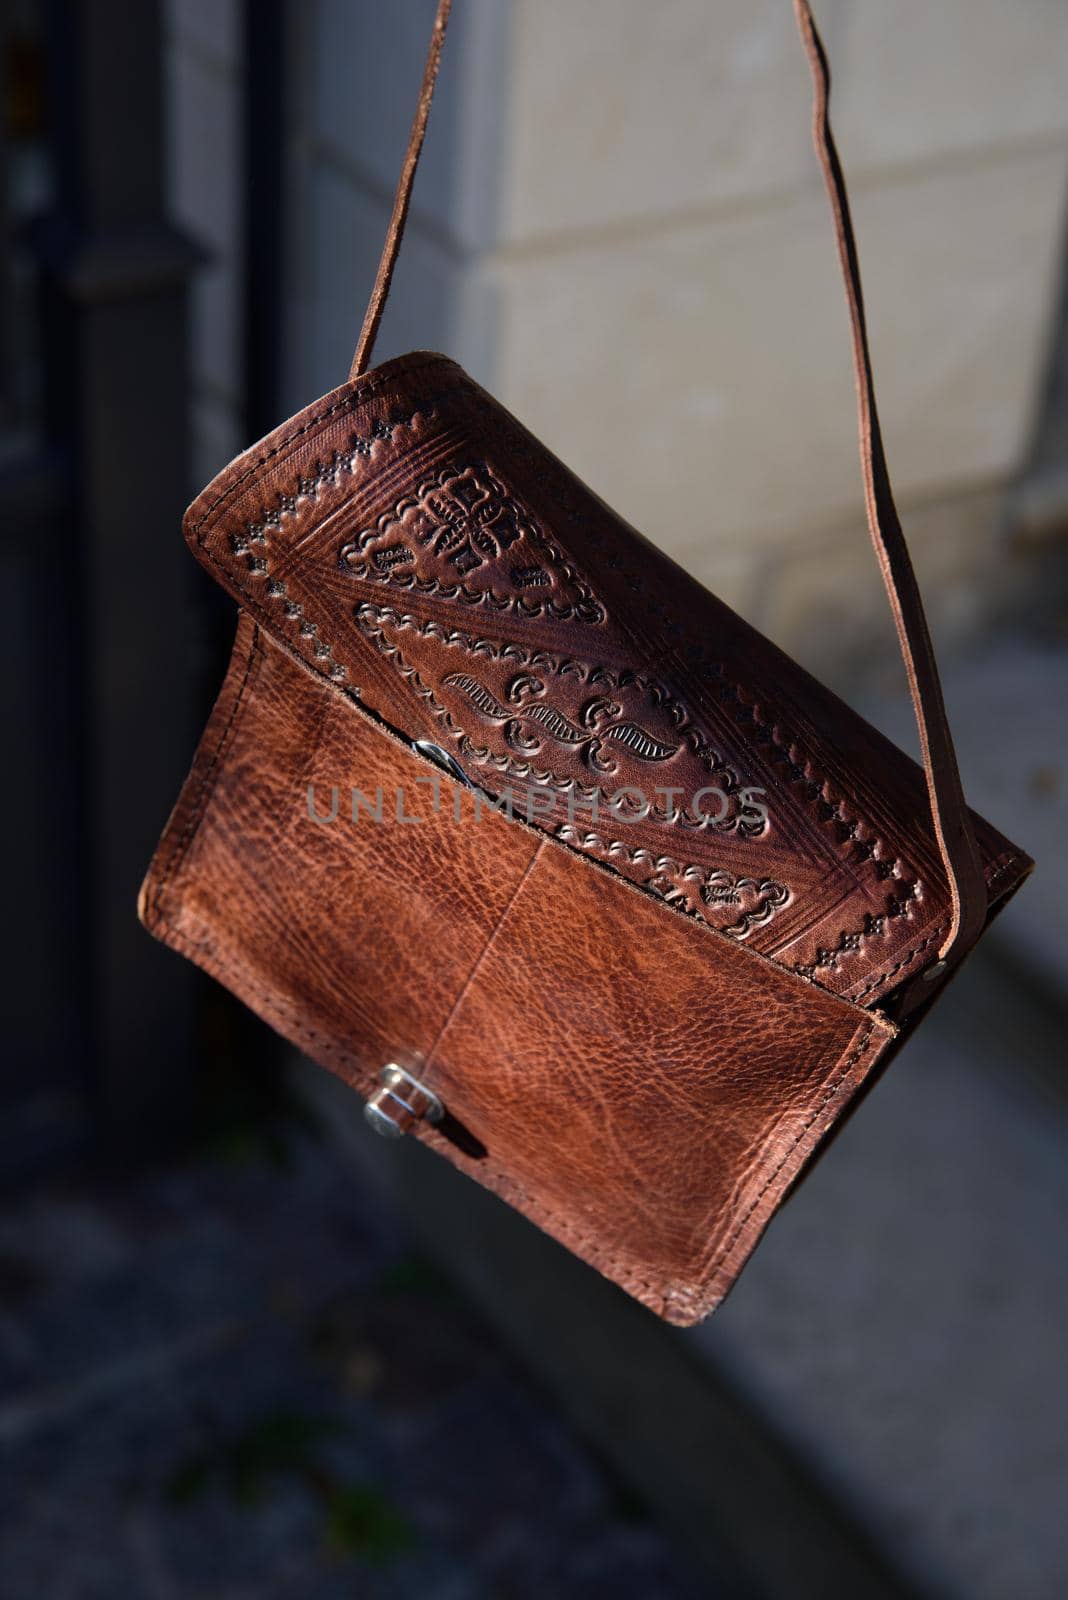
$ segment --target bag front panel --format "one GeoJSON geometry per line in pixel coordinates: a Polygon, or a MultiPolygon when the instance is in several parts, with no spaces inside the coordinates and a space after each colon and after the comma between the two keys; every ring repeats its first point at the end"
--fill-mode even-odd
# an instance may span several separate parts
{"type": "Polygon", "coordinates": [[[398,1061],[442,1098],[448,1120],[414,1130],[476,1180],[503,1196],[586,1260],[672,1321],[692,1322],[722,1298],[800,1167],[873,1069],[893,1032],[887,1024],[779,970],[524,825],[475,808],[475,796],[443,783],[441,810],[432,805],[430,768],[243,618],[224,690],[142,893],[142,915],[149,929],[219,978],[298,1047],[369,1096],[385,1062],[398,1061]],[[344,797],[353,787],[372,804],[382,790],[382,821],[346,817],[344,797]]]}

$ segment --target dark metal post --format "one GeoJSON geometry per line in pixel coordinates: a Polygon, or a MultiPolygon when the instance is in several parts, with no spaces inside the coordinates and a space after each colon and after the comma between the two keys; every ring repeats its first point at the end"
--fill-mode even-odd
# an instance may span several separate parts
{"type": "Polygon", "coordinates": [[[246,441],[253,442],[280,422],[284,270],[282,218],[288,76],[286,70],[287,0],[244,0],[245,65],[244,134],[245,213],[244,218],[244,364],[246,441]]]}
{"type": "Polygon", "coordinates": [[[45,287],[47,428],[69,468],[73,492],[69,515],[55,531],[54,572],[72,590],[77,666],[61,687],[76,705],[79,728],[77,778],[68,802],[78,892],[74,911],[81,978],[78,996],[89,1081],[95,1086],[107,1126],[126,1145],[173,1132],[184,1118],[192,1058],[191,972],[146,936],[134,917],[138,885],[190,755],[196,730],[188,618],[183,602],[190,565],[178,530],[190,473],[187,286],[199,255],[165,218],[161,15],[158,0],[52,0],[49,47],[56,70],[51,106],[58,165],[57,206],[40,234],[45,287]]]}

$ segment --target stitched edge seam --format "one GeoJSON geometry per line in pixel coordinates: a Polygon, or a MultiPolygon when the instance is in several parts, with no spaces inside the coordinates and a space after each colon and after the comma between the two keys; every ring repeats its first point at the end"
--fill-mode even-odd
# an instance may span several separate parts
{"type": "Polygon", "coordinates": [[[199,829],[220,774],[222,756],[236,729],[240,714],[247,704],[246,692],[251,680],[254,667],[262,661],[259,624],[254,624],[243,675],[228,716],[201,778],[184,827],[157,881],[151,901],[153,917],[171,927],[162,910],[162,898],[174,876],[181,867],[199,829]]]}
{"type": "MultiPolygon", "coordinates": [[[[354,409],[363,400],[388,389],[397,378],[433,365],[454,365],[449,359],[438,355],[428,355],[396,366],[387,377],[371,379],[355,388],[347,387],[345,393],[329,406],[309,417],[301,426],[285,436],[248,466],[240,475],[211,501],[199,519],[189,527],[189,534],[197,537],[209,518],[246,480],[279,454],[289,445],[305,435],[320,423],[345,410],[354,409]]],[[[461,387],[469,380],[465,379],[454,386],[461,387]]],[[[197,543],[202,546],[202,541],[198,536],[197,543]]]]}
{"type": "Polygon", "coordinates": [[[875,1027],[874,1021],[869,1021],[863,1028],[857,1043],[828,1082],[819,1101],[802,1127],[790,1142],[779,1161],[767,1176],[758,1193],[746,1210],[702,1277],[714,1278],[733,1250],[751,1217],[799,1144],[815,1123],[847,1075],[870,1045],[875,1027]]]}

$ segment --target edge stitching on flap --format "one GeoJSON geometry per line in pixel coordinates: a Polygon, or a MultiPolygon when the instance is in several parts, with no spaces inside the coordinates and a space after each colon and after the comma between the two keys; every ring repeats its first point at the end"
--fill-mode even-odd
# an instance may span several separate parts
{"type": "MultiPolygon", "coordinates": [[[[282,438],[253,462],[209,504],[197,521],[189,526],[186,537],[194,536],[199,548],[204,548],[203,540],[197,537],[211,515],[251,476],[292,443],[332,416],[346,409],[353,409],[363,400],[388,389],[394,379],[436,364],[455,365],[450,358],[434,354],[405,363],[399,362],[387,376],[370,379],[365,383],[343,385],[344,392],[326,408],[307,418],[301,426],[282,438]]],[[[465,377],[455,387],[460,387],[469,382],[465,377]]],[[[225,476],[228,468],[219,476],[225,476]]]]}

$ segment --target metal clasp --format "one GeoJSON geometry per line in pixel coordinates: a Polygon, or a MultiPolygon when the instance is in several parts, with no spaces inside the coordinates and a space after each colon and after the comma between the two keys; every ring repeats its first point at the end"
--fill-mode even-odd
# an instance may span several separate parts
{"type": "Polygon", "coordinates": [[[469,788],[474,787],[461,766],[452,755],[434,742],[427,740],[415,740],[413,746],[417,751],[444,771],[457,782],[469,788]]]}
{"type": "Polygon", "coordinates": [[[388,1063],[380,1071],[380,1087],[364,1105],[365,1119],[376,1132],[385,1137],[396,1138],[407,1132],[421,1119],[435,1125],[444,1118],[444,1105],[435,1093],[396,1063],[388,1063]]]}

